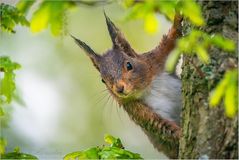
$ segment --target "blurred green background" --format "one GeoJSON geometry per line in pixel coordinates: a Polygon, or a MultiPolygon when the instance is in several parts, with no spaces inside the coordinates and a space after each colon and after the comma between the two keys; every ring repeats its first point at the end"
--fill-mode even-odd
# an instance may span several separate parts
{"type": "MultiPolygon", "coordinates": [[[[155,150],[141,129],[132,122],[127,115],[107,93],[98,72],[93,66],[90,60],[74,42],[69,35],[58,37],[53,37],[48,29],[36,34],[30,32],[29,28],[17,27],[15,34],[11,35],[5,32],[1,32],[0,43],[0,54],[10,56],[12,60],[16,61],[21,64],[22,68],[17,71],[16,81],[18,94],[22,97],[24,104],[13,102],[12,116],[8,128],[1,131],[8,142],[7,150],[12,150],[18,145],[23,152],[31,153],[42,159],[62,158],[67,153],[78,150],[83,150],[90,147],[103,144],[103,135],[108,133],[120,138],[127,149],[134,152],[140,153],[143,158],[166,158],[164,155],[155,150]]],[[[97,52],[101,54],[111,48],[111,42],[108,33],[103,13],[103,8],[111,19],[121,30],[136,51],[140,53],[150,50],[158,44],[163,34],[167,32],[171,23],[162,16],[156,15],[160,22],[157,34],[151,35],[145,32],[143,21],[138,20],[130,21],[122,21],[126,14],[121,5],[114,3],[103,7],[91,7],[82,5],[78,5],[72,12],[67,13],[67,29],[69,33],[84,41],[89,45],[97,52]]],[[[15,6],[15,1],[5,1],[15,6]]]]}

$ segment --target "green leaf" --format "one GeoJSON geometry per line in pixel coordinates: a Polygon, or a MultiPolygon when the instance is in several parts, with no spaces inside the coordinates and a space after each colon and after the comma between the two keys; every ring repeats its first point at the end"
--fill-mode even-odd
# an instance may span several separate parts
{"type": "Polygon", "coordinates": [[[116,138],[110,135],[106,134],[104,137],[105,142],[106,142],[112,146],[110,147],[113,147],[124,148],[122,143],[120,139],[118,138],[116,138]]]}
{"type": "Polygon", "coordinates": [[[12,98],[12,94],[15,89],[14,76],[13,74],[9,72],[5,72],[4,77],[1,82],[0,94],[5,96],[6,98],[6,102],[9,103],[10,103],[12,98]]]}
{"type": "Polygon", "coordinates": [[[209,103],[211,107],[218,106],[221,101],[224,95],[224,101],[225,113],[228,117],[232,118],[236,116],[238,103],[237,96],[238,98],[238,91],[237,93],[238,85],[238,70],[236,69],[232,69],[234,70],[230,70],[225,73],[223,78],[216,87],[216,88],[211,94],[209,103]]]}
{"type": "Polygon", "coordinates": [[[113,144],[116,139],[116,138],[108,134],[107,133],[104,137],[105,142],[106,142],[111,145],[113,144]]]}
{"type": "Polygon", "coordinates": [[[215,106],[219,105],[220,102],[225,93],[225,90],[229,81],[230,81],[230,75],[228,74],[227,73],[224,77],[219,83],[216,87],[215,90],[214,89],[210,95],[210,96],[209,100],[210,98],[209,104],[211,107],[215,107],[215,106]]]}
{"type": "Polygon", "coordinates": [[[3,72],[4,74],[3,78],[0,78],[0,104],[5,103],[10,103],[12,99],[14,91],[15,91],[15,74],[14,72],[15,70],[20,68],[20,65],[18,63],[14,62],[11,61],[10,58],[2,56],[1,58],[0,56],[0,72],[3,72]]]}
{"type": "Polygon", "coordinates": [[[236,48],[235,44],[232,40],[225,38],[220,35],[215,35],[211,36],[211,43],[218,47],[223,49],[223,50],[231,52],[235,51],[235,47],[236,48]]]}
{"type": "Polygon", "coordinates": [[[0,159],[19,159],[23,160],[28,159],[37,160],[38,158],[36,156],[24,153],[20,153],[20,148],[18,147],[17,146],[14,150],[14,152],[5,153],[5,148],[7,144],[7,141],[5,139],[1,138],[0,139],[0,159]]]}
{"type": "Polygon", "coordinates": [[[237,107],[235,105],[235,98],[238,98],[234,96],[236,96],[236,88],[234,88],[234,85],[230,84],[229,85],[226,90],[225,93],[224,105],[225,107],[225,112],[228,117],[233,118],[236,114],[237,107]]]}
{"type": "Polygon", "coordinates": [[[20,0],[17,4],[16,6],[20,12],[24,13],[25,15],[27,13],[30,8],[34,3],[36,0],[20,0]]]}
{"type": "Polygon", "coordinates": [[[177,48],[182,52],[189,52],[190,53],[192,49],[191,45],[189,44],[193,42],[192,40],[190,41],[185,37],[184,39],[182,36],[182,38],[178,40],[177,44],[177,48]]]}
{"type": "Polygon", "coordinates": [[[167,59],[165,67],[166,67],[166,71],[171,72],[173,72],[175,68],[175,64],[176,65],[178,60],[180,56],[181,55],[180,50],[176,49],[175,50],[174,49],[170,55],[169,53],[168,59],[167,59]]]}
{"type": "Polygon", "coordinates": [[[79,151],[67,154],[64,158],[64,160],[80,159],[99,159],[98,152],[99,152],[99,148],[97,147],[93,147],[95,148],[91,148],[84,151],[79,151]]]}
{"type": "Polygon", "coordinates": [[[12,72],[12,71],[20,68],[21,67],[18,63],[14,62],[11,61],[9,57],[4,56],[0,56],[0,70],[3,70],[3,72],[12,72]]]}
{"type": "Polygon", "coordinates": [[[127,7],[125,8],[132,6],[134,4],[134,0],[126,0],[122,1],[124,7],[127,7]]]}
{"type": "Polygon", "coordinates": [[[208,64],[210,60],[209,56],[207,52],[206,48],[200,45],[198,45],[195,50],[196,50],[196,52],[200,60],[205,63],[208,64]]]}
{"type": "Polygon", "coordinates": [[[74,160],[82,156],[83,152],[82,154],[82,151],[76,151],[78,152],[73,152],[66,155],[65,155],[63,159],[66,160],[74,160]]]}
{"type": "Polygon", "coordinates": [[[158,6],[159,10],[159,12],[166,16],[166,18],[167,18],[172,21],[174,20],[175,10],[175,9],[177,5],[177,1],[173,0],[169,1],[159,1],[159,2],[154,4],[156,10],[158,6]]]}
{"type": "Polygon", "coordinates": [[[158,30],[158,21],[156,17],[153,13],[149,13],[151,14],[147,14],[145,19],[144,26],[146,31],[151,34],[155,34],[158,30]]]}
{"type": "Polygon", "coordinates": [[[139,154],[133,153],[129,151],[116,147],[104,147],[100,153],[99,151],[99,154],[102,160],[103,159],[142,159],[139,154]]]}
{"type": "Polygon", "coordinates": [[[14,152],[19,153],[20,153],[20,146],[19,148],[18,146],[14,148],[14,152]]]}
{"type": "Polygon", "coordinates": [[[184,16],[188,18],[189,18],[189,19],[193,24],[197,26],[201,26],[205,24],[204,20],[201,13],[201,9],[199,5],[193,0],[183,0],[179,2],[182,3],[178,6],[182,7],[180,9],[184,16]]]}
{"type": "Polygon", "coordinates": [[[33,33],[42,31],[44,29],[47,27],[49,22],[51,10],[50,11],[50,6],[45,2],[43,2],[38,10],[34,13],[30,23],[30,28],[33,33]]]}
{"type": "Polygon", "coordinates": [[[31,31],[34,33],[39,32],[45,29],[49,26],[50,26],[51,32],[54,36],[60,35],[62,32],[64,23],[63,18],[64,20],[65,13],[66,11],[72,8],[76,5],[76,2],[70,1],[45,1],[41,3],[39,7],[33,14],[30,25],[31,31]]]}
{"type": "Polygon", "coordinates": [[[11,153],[2,154],[1,157],[3,159],[19,159],[23,160],[27,159],[36,160],[38,159],[36,156],[24,153],[10,152],[11,153]]]}
{"type": "Polygon", "coordinates": [[[0,140],[0,155],[4,154],[5,152],[5,148],[7,144],[7,141],[1,137],[0,140]]]}
{"type": "Polygon", "coordinates": [[[237,93],[238,87],[238,70],[236,69],[229,71],[226,73],[230,75],[230,80],[228,84],[227,88],[225,92],[225,96],[224,103],[226,115],[231,118],[232,118],[237,115],[236,114],[238,109],[238,99],[237,101],[238,95],[238,91],[237,93]]]}

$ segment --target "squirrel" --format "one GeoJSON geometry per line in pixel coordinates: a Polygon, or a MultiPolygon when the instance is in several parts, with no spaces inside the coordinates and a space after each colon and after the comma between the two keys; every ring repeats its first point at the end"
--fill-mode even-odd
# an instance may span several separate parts
{"type": "Polygon", "coordinates": [[[133,121],[140,126],[149,138],[154,146],[156,148],[170,158],[177,158],[178,154],[179,139],[181,135],[180,121],[181,103],[181,82],[179,78],[164,71],[165,62],[170,52],[174,49],[177,38],[181,36],[181,26],[182,18],[179,14],[175,14],[174,22],[167,35],[164,35],[159,45],[151,51],[141,54],[137,54],[120,31],[109,18],[104,12],[104,15],[108,29],[113,45],[113,47],[102,55],[98,54],[84,42],[71,35],[75,41],[85,52],[89,57],[98,71],[99,71],[103,82],[109,91],[120,105],[123,107],[133,121]]]}

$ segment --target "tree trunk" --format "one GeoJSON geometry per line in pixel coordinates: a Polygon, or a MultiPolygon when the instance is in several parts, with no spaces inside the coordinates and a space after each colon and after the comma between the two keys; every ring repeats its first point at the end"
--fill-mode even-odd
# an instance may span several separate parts
{"type": "MultiPolygon", "coordinates": [[[[223,104],[215,108],[209,108],[208,101],[209,93],[216,85],[223,75],[226,70],[228,70],[231,65],[237,66],[238,60],[237,54],[228,54],[216,48],[211,47],[209,51],[211,59],[211,63],[207,65],[202,63],[195,57],[184,56],[183,60],[182,83],[183,108],[182,117],[182,136],[180,140],[179,153],[179,158],[218,158],[223,159],[227,158],[234,159],[238,159],[238,116],[232,119],[228,118],[224,115],[224,108],[223,104]],[[195,68],[199,69],[205,74],[203,78],[195,68]]],[[[238,25],[237,21],[238,17],[238,1],[200,1],[199,3],[202,7],[202,12],[205,18],[206,24],[202,29],[204,31],[211,34],[215,33],[219,33],[228,38],[233,39],[237,44],[238,29],[238,25]]],[[[191,29],[189,25],[184,25],[184,31],[191,29]]]]}

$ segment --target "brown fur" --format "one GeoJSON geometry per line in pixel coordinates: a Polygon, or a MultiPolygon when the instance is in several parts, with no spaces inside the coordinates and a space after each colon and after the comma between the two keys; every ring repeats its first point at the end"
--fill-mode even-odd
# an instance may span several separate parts
{"type": "Polygon", "coordinates": [[[181,134],[180,127],[175,124],[174,122],[164,119],[153,111],[150,106],[148,106],[142,102],[140,98],[144,91],[149,87],[156,75],[163,71],[165,61],[168,55],[174,47],[177,39],[181,34],[181,22],[182,18],[178,15],[175,16],[175,20],[173,26],[157,47],[151,51],[143,54],[138,54],[134,51],[118,29],[105,14],[108,29],[113,43],[113,48],[101,56],[97,54],[88,46],[80,40],[73,37],[81,48],[85,51],[101,74],[102,79],[104,80],[108,89],[118,102],[127,112],[133,121],[140,126],[148,136],[155,147],[160,151],[162,151],[171,158],[177,158],[179,138],[181,134]],[[128,61],[134,68],[128,71],[126,65],[128,61]],[[123,86],[123,92],[121,93],[117,92],[117,89],[122,88],[123,86]]]}
{"type": "Polygon", "coordinates": [[[181,135],[181,130],[179,126],[178,126],[174,123],[165,119],[164,119],[157,114],[152,111],[150,107],[140,101],[133,101],[126,104],[128,105],[123,105],[124,108],[127,112],[132,120],[138,124],[148,136],[150,140],[154,146],[156,148],[160,151],[164,152],[168,157],[173,158],[177,158],[178,153],[178,149],[179,139],[181,135]]]}

